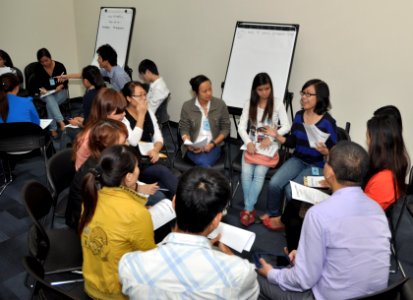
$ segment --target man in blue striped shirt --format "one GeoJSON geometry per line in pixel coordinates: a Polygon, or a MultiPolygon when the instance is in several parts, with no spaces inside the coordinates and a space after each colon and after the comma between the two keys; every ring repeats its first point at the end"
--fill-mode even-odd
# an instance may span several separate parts
{"type": "Polygon", "coordinates": [[[119,275],[123,293],[133,299],[257,299],[259,291],[255,266],[243,259],[232,254],[231,250],[219,242],[216,249],[206,237],[220,224],[223,212],[228,204],[231,194],[227,179],[217,171],[195,167],[188,171],[181,177],[173,203],[176,211],[176,225],[173,231],[159,244],[158,248],[145,252],[139,251],[125,254],[119,262],[119,275]]]}

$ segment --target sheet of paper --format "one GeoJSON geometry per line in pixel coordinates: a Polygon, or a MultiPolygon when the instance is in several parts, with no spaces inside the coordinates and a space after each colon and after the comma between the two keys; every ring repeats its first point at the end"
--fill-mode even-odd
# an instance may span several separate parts
{"type": "Polygon", "coordinates": [[[303,124],[308,137],[310,147],[312,148],[316,148],[316,143],[322,142],[320,143],[325,143],[330,135],[330,134],[324,132],[319,129],[314,125],[303,124]]]}
{"type": "MultiPolygon", "coordinates": [[[[260,147],[260,144],[255,144],[256,146],[256,152],[259,154],[261,154],[272,158],[278,150],[279,146],[278,147],[278,143],[274,142],[268,148],[264,149],[260,147]]],[[[247,148],[246,144],[243,144],[240,149],[241,150],[246,150],[247,148]]]]}
{"type": "Polygon", "coordinates": [[[41,93],[40,98],[43,98],[55,93],[57,91],[55,90],[50,90],[48,91],[44,94],[42,94],[41,93]]]}
{"type": "Polygon", "coordinates": [[[148,142],[139,142],[138,144],[139,150],[142,155],[147,156],[150,150],[151,151],[154,147],[154,143],[148,142]]]}
{"type": "Polygon", "coordinates": [[[189,140],[186,140],[184,143],[184,145],[189,146],[191,146],[195,148],[200,148],[206,145],[207,145],[208,142],[207,137],[203,137],[205,138],[200,141],[195,143],[194,143],[189,140]]]}
{"type": "Polygon", "coordinates": [[[327,187],[323,185],[320,183],[326,180],[325,179],[324,176],[305,176],[304,179],[304,185],[308,187],[323,188],[327,187]]]}
{"type": "Polygon", "coordinates": [[[312,204],[317,204],[330,197],[331,196],[319,190],[302,185],[292,181],[290,181],[290,184],[292,192],[292,198],[298,200],[312,204]]]}
{"type": "Polygon", "coordinates": [[[219,226],[212,232],[208,236],[208,238],[215,238],[220,232],[221,234],[220,242],[224,243],[224,244],[240,253],[244,250],[246,251],[250,251],[253,244],[255,240],[256,234],[253,232],[237,227],[224,223],[220,222],[219,226]]]}
{"type": "Polygon", "coordinates": [[[153,206],[148,209],[151,215],[153,224],[155,230],[172,220],[176,217],[175,211],[172,206],[172,201],[168,199],[164,199],[157,203],[153,206]]]}
{"type": "Polygon", "coordinates": [[[51,123],[54,120],[52,119],[40,119],[40,127],[43,129],[47,128],[51,123]]]}

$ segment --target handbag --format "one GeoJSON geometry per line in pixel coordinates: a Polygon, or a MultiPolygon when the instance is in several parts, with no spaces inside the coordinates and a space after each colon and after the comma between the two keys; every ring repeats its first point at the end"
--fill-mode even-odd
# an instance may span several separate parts
{"type": "Polygon", "coordinates": [[[278,165],[279,160],[279,156],[277,151],[273,157],[269,157],[261,154],[256,153],[252,155],[250,154],[246,151],[244,151],[244,160],[248,163],[252,164],[261,165],[271,168],[273,168],[278,165]]]}

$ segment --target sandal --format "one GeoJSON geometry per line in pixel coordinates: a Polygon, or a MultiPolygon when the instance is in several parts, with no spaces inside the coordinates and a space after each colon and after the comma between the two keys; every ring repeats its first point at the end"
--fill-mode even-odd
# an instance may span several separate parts
{"type": "Polygon", "coordinates": [[[242,210],[240,213],[240,220],[241,224],[245,226],[249,226],[255,222],[256,211],[254,210],[250,212],[248,211],[242,210]]]}
{"type": "Polygon", "coordinates": [[[280,221],[280,224],[278,225],[273,225],[271,222],[271,218],[268,218],[263,220],[263,225],[268,229],[274,231],[283,231],[285,230],[285,226],[280,221]]]}

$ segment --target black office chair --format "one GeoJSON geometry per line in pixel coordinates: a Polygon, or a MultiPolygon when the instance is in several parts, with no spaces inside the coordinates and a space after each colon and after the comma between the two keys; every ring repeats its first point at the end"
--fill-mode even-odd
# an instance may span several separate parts
{"type": "MultiPolygon", "coordinates": [[[[75,175],[76,171],[74,163],[72,159],[72,148],[67,148],[60,151],[53,155],[49,161],[48,167],[49,173],[49,183],[52,191],[52,195],[54,200],[55,206],[55,211],[54,215],[57,211],[60,215],[59,206],[63,207],[62,208],[63,216],[66,209],[68,194],[64,195],[61,193],[65,190],[69,188],[75,175]],[[58,201],[61,194],[65,197],[61,197],[60,202],[58,201]]],[[[53,224],[53,217],[52,218],[52,226],[53,224]]]]}
{"type": "MultiPolygon", "coordinates": [[[[224,172],[227,167],[230,171],[230,175],[232,173],[231,169],[232,167],[230,163],[231,162],[230,139],[230,133],[224,141],[224,144],[221,148],[221,155],[217,162],[210,168],[223,172],[224,172]]],[[[173,164],[174,168],[180,172],[184,172],[195,166],[195,165],[190,159],[185,156],[183,158],[181,149],[182,141],[179,130],[178,128],[177,135],[178,145],[173,164]]]]}
{"type": "Polygon", "coordinates": [[[67,300],[92,299],[84,292],[84,288],[83,284],[78,284],[84,281],[80,279],[78,280],[74,279],[72,283],[74,284],[71,289],[67,290],[57,288],[55,284],[45,280],[45,274],[43,266],[33,257],[25,256],[22,261],[24,267],[26,271],[35,281],[33,288],[32,298],[46,299],[67,300]]]}
{"type": "MultiPolygon", "coordinates": [[[[173,152],[176,152],[176,148],[177,148],[172,132],[169,122],[170,118],[168,111],[168,106],[171,94],[169,94],[158,108],[155,114],[158,121],[159,126],[161,130],[161,132],[165,126],[168,130],[169,134],[173,144],[174,150],[173,152]]],[[[167,143],[165,141],[164,145],[168,156],[169,158],[167,143]]]]}
{"type": "Polygon", "coordinates": [[[43,264],[46,274],[50,274],[66,272],[74,270],[80,270],[82,265],[82,253],[80,237],[78,233],[73,230],[68,228],[52,229],[45,230],[44,224],[46,225],[54,202],[49,190],[41,184],[35,181],[31,180],[24,186],[22,195],[25,203],[26,209],[33,223],[28,235],[29,254],[43,264]]]}
{"type": "Polygon", "coordinates": [[[412,280],[408,278],[401,278],[400,280],[392,284],[386,288],[380,291],[364,296],[351,299],[353,300],[411,300],[413,295],[412,292],[412,280]]]}
{"type": "Polygon", "coordinates": [[[0,157],[2,160],[3,173],[5,178],[5,183],[0,191],[0,195],[13,180],[10,164],[10,161],[16,158],[17,156],[39,149],[44,160],[46,175],[48,178],[47,159],[47,150],[50,146],[53,152],[53,146],[50,139],[42,129],[41,127],[36,124],[29,122],[18,122],[14,123],[0,123],[0,157]]]}
{"type": "Polygon", "coordinates": [[[346,122],[346,125],[344,129],[340,127],[337,126],[336,129],[337,137],[337,141],[341,141],[343,140],[347,141],[351,141],[350,132],[350,128],[351,124],[348,122],[346,122]]]}

